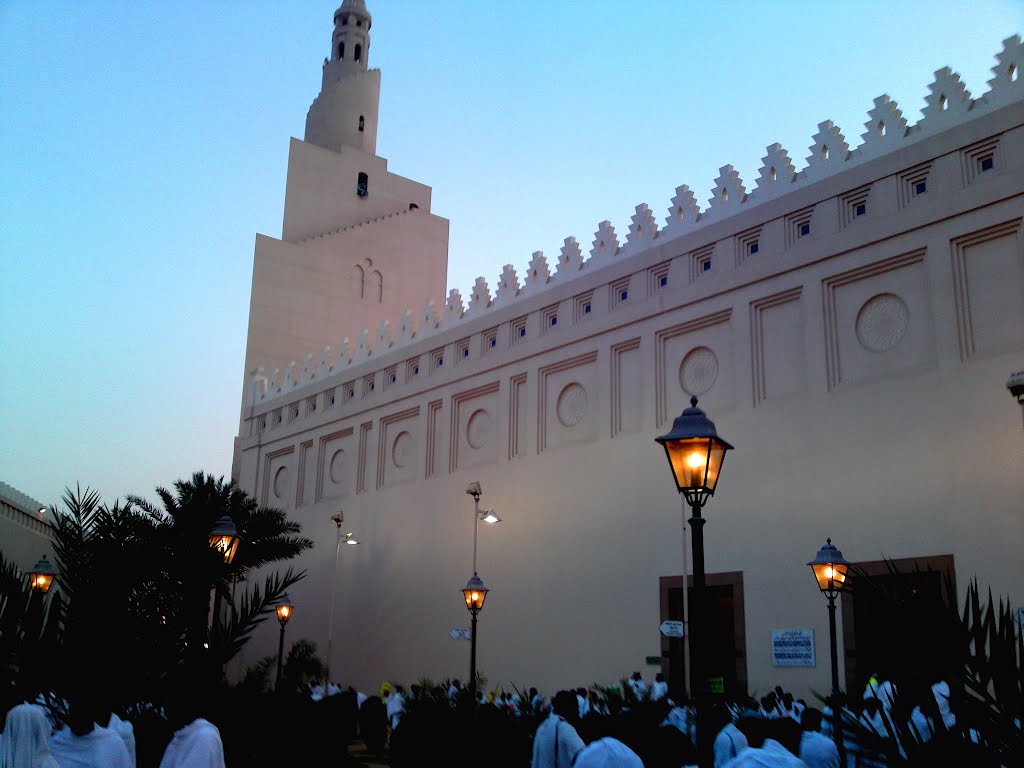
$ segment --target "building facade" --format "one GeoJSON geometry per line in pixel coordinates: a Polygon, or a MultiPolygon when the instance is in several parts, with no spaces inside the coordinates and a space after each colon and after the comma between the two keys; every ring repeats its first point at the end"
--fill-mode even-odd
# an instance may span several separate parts
{"type": "MultiPolygon", "coordinates": [[[[1024,436],[1016,406],[1005,395],[1006,374],[1024,367],[1024,86],[1024,48],[1017,36],[1005,40],[986,93],[974,99],[950,69],[936,71],[922,120],[911,126],[888,96],[877,98],[855,148],[830,121],[820,124],[805,166],[798,171],[781,145],[770,146],[752,190],[726,165],[704,210],[686,185],[678,187],[663,224],[642,204],[622,238],[604,221],[588,253],[569,237],[553,265],[537,252],[522,275],[508,264],[492,287],[481,277],[466,298],[453,289],[441,306],[432,287],[394,297],[392,314],[355,326],[332,315],[319,290],[281,294],[254,269],[253,298],[307,314],[306,329],[267,345],[260,365],[287,373],[248,375],[235,476],[262,503],[285,509],[319,545],[298,563],[309,572],[292,594],[297,607],[288,633],[327,648],[332,594],[336,602],[331,667],[337,680],[374,690],[380,681],[467,676],[469,647],[450,633],[470,622],[460,591],[472,572],[475,515],[467,484],[482,484],[481,508],[494,507],[504,522],[478,526],[478,571],[491,591],[479,619],[478,666],[493,684],[536,685],[544,690],[614,681],[636,669],[682,679],[682,644],[658,633],[661,620],[682,617],[682,572],[690,570],[689,533],[663,451],[654,441],[694,397],[735,449],[728,454],[704,529],[706,568],[716,607],[714,661],[729,691],[762,691],[778,683],[804,696],[830,688],[827,606],[806,565],[829,536],[852,562],[929,565],[954,577],[959,602],[972,577],[1019,605],[1024,574],[1024,436]],[[800,666],[780,666],[771,641],[779,630],[796,630],[816,646],[800,666]],[[362,542],[335,559],[336,512],[362,542]],[[349,347],[318,351],[343,336],[359,339],[349,347]]],[[[318,207],[298,193],[297,156],[310,152],[319,188],[351,186],[350,136],[307,123],[307,137],[337,136],[342,149],[293,141],[286,220],[316,219],[318,207]]],[[[870,616],[847,605],[840,644],[847,684],[855,685],[871,662],[870,616]]],[[[381,231],[415,220],[442,229],[423,209],[378,223],[381,231]]],[[[281,330],[254,324],[250,314],[249,350],[281,330]]],[[[252,658],[274,651],[270,631],[254,643],[252,658]]],[[[350,265],[338,257],[330,268],[343,281],[350,265]]]]}

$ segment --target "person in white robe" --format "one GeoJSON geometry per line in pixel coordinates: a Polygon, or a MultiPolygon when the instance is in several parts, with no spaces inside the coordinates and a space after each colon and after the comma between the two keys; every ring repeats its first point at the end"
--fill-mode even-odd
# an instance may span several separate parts
{"type": "Polygon", "coordinates": [[[116,713],[112,712],[107,727],[119,735],[127,748],[129,753],[132,768],[135,768],[137,762],[136,753],[136,744],[133,725],[130,721],[122,720],[116,713]]]}
{"type": "Polygon", "coordinates": [[[184,727],[176,731],[164,751],[159,768],[225,768],[223,745],[219,729],[204,718],[197,718],[184,727]]]}
{"type": "Polygon", "coordinates": [[[803,731],[799,747],[798,756],[811,768],[840,768],[840,759],[838,749],[834,741],[820,732],[822,717],[821,711],[814,708],[809,708],[804,712],[801,724],[803,731]]]}
{"type": "Polygon", "coordinates": [[[560,691],[553,699],[550,714],[538,727],[534,737],[531,768],[567,768],[573,765],[573,760],[585,745],[570,720],[576,717],[578,710],[578,703],[573,691],[560,691]]]}
{"type": "Polygon", "coordinates": [[[714,768],[721,768],[749,747],[747,738],[734,723],[728,722],[717,734],[713,743],[714,763],[714,768]]]}
{"type": "Polygon", "coordinates": [[[725,764],[725,768],[807,768],[807,764],[801,760],[780,743],[772,739],[765,739],[761,747],[751,747],[745,750],[732,760],[725,764]]]}
{"type": "Polygon", "coordinates": [[[405,711],[405,700],[402,692],[397,687],[387,696],[386,703],[386,714],[389,720],[392,730],[396,729],[402,716],[405,711]]]}
{"type": "Polygon", "coordinates": [[[648,689],[646,682],[642,678],[640,671],[634,671],[628,683],[633,693],[637,699],[643,699],[647,693],[648,689]]]}
{"type": "Polygon", "coordinates": [[[66,726],[52,735],[49,741],[50,751],[61,768],[134,768],[125,743],[117,733],[109,728],[101,727],[90,721],[88,730],[77,727],[66,726]]]}
{"type": "Polygon", "coordinates": [[[7,715],[4,729],[0,739],[0,765],[4,768],[61,768],[51,753],[48,741],[51,734],[51,725],[44,708],[34,704],[21,704],[10,709],[7,715]]]}
{"type": "Polygon", "coordinates": [[[604,737],[591,742],[578,753],[573,764],[573,768],[643,768],[643,762],[637,754],[621,741],[611,737],[604,737]]]}
{"type": "Polygon", "coordinates": [[[668,683],[665,681],[663,673],[660,672],[656,674],[655,680],[652,684],[651,689],[651,699],[656,701],[666,697],[668,694],[668,683]]]}

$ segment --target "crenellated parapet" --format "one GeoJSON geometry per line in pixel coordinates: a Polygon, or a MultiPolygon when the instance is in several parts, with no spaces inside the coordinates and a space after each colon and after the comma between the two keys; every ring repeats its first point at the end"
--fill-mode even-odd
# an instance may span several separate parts
{"type": "MultiPolygon", "coordinates": [[[[588,252],[585,256],[575,236],[565,238],[553,270],[542,251],[535,251],[521,276],[512,264],[506,264],[497,278],[493,295],[485,277],[478,277],[465,302],[459,288],[451,289],[441,313],[428,301],[417,317],[409,309],[393,324],[383,323],[374,337],[365,328],[352,348],[345,337],[332,359],[331,347],[324,347],[317,366],[307,352],[298,373],[293,361],[282,375],[278,369],[268,378],[261,369],[253,373],[249,403],[254,405],[281,395],[316,379],[324,379],[344,369],[505,308],[603,268],[632,259],[670,241],[676,240],[838,175],[1024,99],[1024,81],[1019,75],[1024,62],[1024,45],[1019,34],[1005,39],[986,92],[975,99],[957,74],[947,67],[937,70],[928,90],[921,120],[911,126],[897,103],[886,94],[874,99],[857,146],[851,147],[841,128],[828,119],[818,124],[803,167],[797,171],[788,151],[777,143],[767,146],[755,184],[749,192],[732,164],[722,166],[706,207],[702,210],[691,187],[684,184],[676,188],[662,228],[645,202],[636,206],[623,244],[609,220],[599,223],[588,252]]],[[[743,232],[736,244],[736,265],[758,250],[759,232],[743,232]]],[[[795,215],[785,218],[786,238],[799,237],[810,222],[795,215]]],[[[851,198],[845,202],[855,216],[862,200],[851,198]]],[[[919,181],[908,176],[899,183],[911,191],[919,181]]],[[[693,269],[707,268],[695,260],[693,269]]],[[[402,211],[383,218],[411,213],[402,211]]]]}

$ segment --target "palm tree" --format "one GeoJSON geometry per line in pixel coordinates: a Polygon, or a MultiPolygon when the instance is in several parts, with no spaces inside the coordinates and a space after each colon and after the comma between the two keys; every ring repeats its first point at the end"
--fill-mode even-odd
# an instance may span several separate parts
{"type": "Polygon", "coordinates": [[[234,586],[237,581],[246,582],[251,571],[291,559],[314,546],[312,540],[301,536],[301,525],[288,519],[282,510],[261,506],[234,483],[202,472],[195,472],[190,479],[174,482],[174,493],[163,487],[155,489],[163,507],[157,506],[137,496],[129,496],[129,501],[148,515],[155,524],[158,538],[162,543],[163,567],[167,590],[183,596],[183,610],[173,613],[183,656],[194,658],[204,656],[212,666],[223,667],[243,646],[257,626],[271,616],[277,602],[286,591],[305,576],[305,571],[296,573],[290,568],[282,574],[271,572],[265,576],[262,589],[258,583],[236,595],[234,586]],[[230,564],[226,564],[218,551],[209,545],[209,535],[218,519],[226,515],[234,520],[240,541],[236,556],[230,564]],[[218,596],[212,629],[207,628],[210,606],[209,595],[212,587],[218,596]],[[219,606],[220,601],[227,602],[231,611],[222,621],[219,606]]]}

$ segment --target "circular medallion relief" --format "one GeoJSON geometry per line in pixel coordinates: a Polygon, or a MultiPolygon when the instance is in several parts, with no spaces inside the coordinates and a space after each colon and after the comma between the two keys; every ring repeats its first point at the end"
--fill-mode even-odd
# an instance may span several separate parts
{"type": "Polygon", "coordinates": [[[344,450],[339,449],[333,455],[330,461],[329,468],[329,474],[331,481],[335,484],[341,484],[345,476],[345,460],[346,458],[344,450]]]}
{"type": "Polygon", "coordinates": [[[680,365],[679,372],[679,380],[681,388],[688,394],[694,396],[703,394],[709,391],[716,381],[719,370],[719,364],[717,358],[712,350],[706,347],[696,347],[686,354],[680,365]]]}
{"type": "Polygon", "coordinates": [[[576,426],[584,417],[587,409],[587,392],[579,383],[573,382],[563,388],[557,399],[556,412],[559,422],[566,427],[576,426]]]}
{"type": "Polygon", "coordinates": [[[903,299],[891,293],[882,293],[871,298],[861,307],[856,320],[856,334],[861,345],[869,351],[882,352],[892,349],[902,340],[909,326],[909,308],[903,299]]]}
{"type": "Polygon", "coordinates": [[[276,498],[283,498],[287,490],[288,470],[286,466],[281,466],[276,471],[273,478],[273,491],[276,498]]]}
{"type": "Polygon", "coordinates": [[[403,431],[398,434],[393,443],[392,450],[392,458],[394,465],[398,468],[405,468],[412,458],[413,444],[412,437],[408,431],[403,431]]]}
{"type": "Polygon", "coordinates": [[[488,412],[482,409],[477,409],[470,417],[467,424],[466,433],[466,437],[467,441],[472,448],[478,449],[484,446],[489,439],[492,429],[492,419],[488,412]]]}

